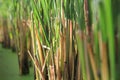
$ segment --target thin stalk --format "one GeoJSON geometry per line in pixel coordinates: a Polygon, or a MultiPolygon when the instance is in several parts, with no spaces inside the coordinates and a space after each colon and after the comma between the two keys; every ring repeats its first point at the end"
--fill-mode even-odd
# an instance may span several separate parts
{"type": "Polygon", "coordinates": [[[35,66],[35,67],[42,79],[43,80],[45,80],[45,77],[43,75],[42,70],[41,72],[37,64],[36,63],[36,62],[33,58],[30,52],[31,51],[28,51],[29,55],[31,58],[35,66]]]}
{"type": "Polygon", "coordinates": [[[106,43],[102,41],[102,37],[100,33],[99,34],[99,43],[100,49],[100,53],[101,57],[100,55],[101,59],[101,74],[102,80],[109,80],[109,75],[108,67],[108,63],[107,59],[108,61],[107,54],[107,47],[106,43]]]}
{"type": "Polygon", "coordinates": [[[35,30],[36,39],[38,46],[37,44],[38,48],[39,56],[41,64],[42,67],[44,63],[44,58],[42,46],[38,37],[38,33],[37,32],[35,28],[35,30]]]}
{"type": "Polygon", "coordinates": [[[83,80],[87,80],[87,76],[85,63],[85,59],[84,56],[85,58],[84,54],[83,41],[83,33],[81,32],[82,33],[78,32],[76,33],[77,43],[79,53],[80,63],[80,64],[82,71],[83,80]]]}
{"type": "Polygon", "coordinates": [[[95,60],[93,51],[92,47],[90,43],[88,43],[87,46],[89,56],[91,64],[94,77],[95,80],[99,80],[99,78],[97,74],[97,68],[95,60]]]}
{"type": "Polygon", "coordinates": [[[70,49],[69,54],[69,62],[70,72],[71,80],[75,79],[74,78],[74,58],[73,45],[73,24],[71,20],[69,20],[69,25],[70,29],[69,33],[70,31],[70,44],[69,51],[70,49]]]}
{"type": "Polygon", "coordinates": [[[110,66],[110,74],[111,78],[109,79],[114,80],[116,79],[115,63],[115,49],[114,36],[114,29],[113,24],[112,11],[111,0],[104,0],[103,3],[104,1],[103,5],[104,3],[105,11],[106,24],[107,32],[108,40],[108,44],[109,48],[108,46],[109,50],[109,54],[110,66]]]}

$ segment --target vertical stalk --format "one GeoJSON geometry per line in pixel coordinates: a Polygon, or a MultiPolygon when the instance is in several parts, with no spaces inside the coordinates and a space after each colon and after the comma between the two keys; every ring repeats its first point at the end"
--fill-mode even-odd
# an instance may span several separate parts
{"type": "Polygon", "coordinates": [[[112,13],[112,9],[110,8],[112,8],[111,4],[111,0],[104,0],[105,14],[106,21],[107,33],[108,39],[109,53],[110,67],[110,74],[111,78],[109,79],[114,80],[116,79],[116,73],[115,70],[116,72],[115,67],[115,49],[114,36],[114,31],[113,22],[112,13]]]}
{"type": "Polygon", "coordinates": [[[101,76],[102,78],[100,79],[105,80],[109,80],[109,73],[108,68],[108,64],[107,59],[108,61],[107,54],[107,47],[106,43],[102,41],[102,37],[100,33],[99,34],[99,43],[100,51],[101,65],[101,76]]]}
{"type": "Polygon", "coordinates": [[[87,80],[87,76],[85,63],[85,59],[84,56],[85,58],[84,54],[83,41],[83,36],[84,38],[83,32],[77,32],[76,35],[78,48],[79,54],[78,53],[80,60],[80,64],[82,71],[83,80],[87,80]]]}

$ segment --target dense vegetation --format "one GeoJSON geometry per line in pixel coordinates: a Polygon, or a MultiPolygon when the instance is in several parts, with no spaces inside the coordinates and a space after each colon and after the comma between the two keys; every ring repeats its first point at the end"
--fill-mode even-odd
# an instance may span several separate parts
{"type": "Polygon", "coordinates": [[[118,72],[118,68],[120,63],[119,57],[120,49],[119,51],[120,45],[120,9],[119,0],[10,0],[6,1],[0,0],[0,4],[6,4],[1,6],[1,11],[3,12],[0,16],[3,23],[2,28],[3,26],[4,37],[3,46],[10,46],[17,51],[19,59],[20,73],[25,74],[29,73],[29,62],[31,58],[35,68],[35,79],[38,80],[119,80],[118,72]],[[8,25],[5,24],[8,23],[8,25]],[[9,9],[8,7],[9,4],[9,9]]]}

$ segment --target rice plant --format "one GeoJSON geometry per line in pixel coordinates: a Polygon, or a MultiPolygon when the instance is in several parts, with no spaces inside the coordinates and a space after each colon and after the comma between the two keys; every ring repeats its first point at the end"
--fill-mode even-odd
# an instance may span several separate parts
{"type": "MultiPolygon", "coordinates": [[[[119,8],[120,8],[119,4],[119,0],[63,0],[13,0],[11,11],[11,15],[12,17],[11,22],[13,31],[12,34],[14,40],[17,48],[17,52],[21,54],[27,53],[26,56],[22,55],[26,58],[28,57],[32,60],[34,67],[35,73],[35,80],[119,80],[119,63],[120,65],[118,54],[119,56],[119,37],[120,33],[119,32],[120,28],[119,27],[120,13],[119,8]],[[117,7],[114,6],[116,5],[117,7]]],[[[18,53],[18,57],[20,56],[18,53]]],[[[21,68],[21,63],[20,66],[21,68]]]]}

